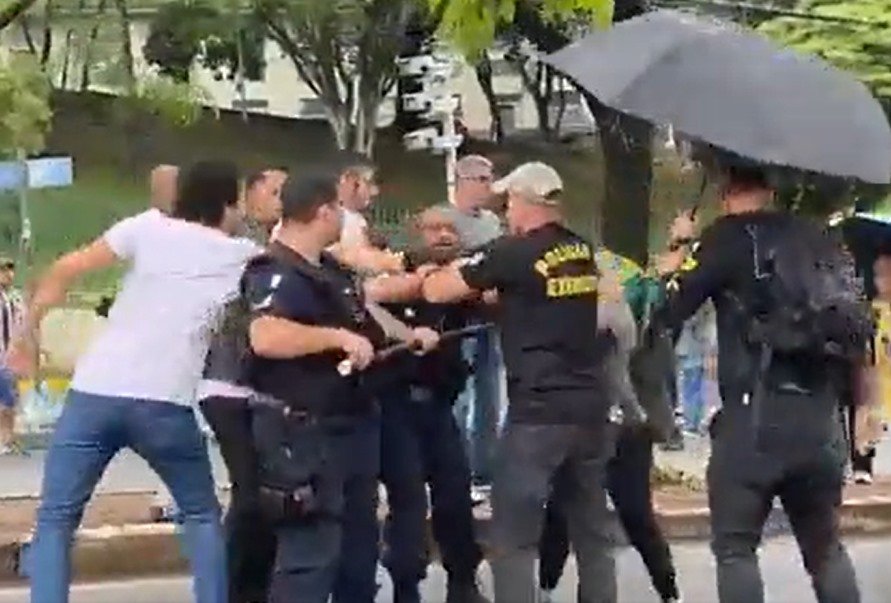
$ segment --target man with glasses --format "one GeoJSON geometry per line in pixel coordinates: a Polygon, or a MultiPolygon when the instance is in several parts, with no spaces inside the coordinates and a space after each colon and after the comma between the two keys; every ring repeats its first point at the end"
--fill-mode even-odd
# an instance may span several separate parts
{"type": "MultiPolygon", "coordinates": [[[[456,408],[460,424],[467,433],[471,466],[475,486],[488,486],[491,480],[491,457],[501,405],[500,385],[502,362],[496,336],[490,331],[484,331],[477,338],[466,340],[465,353],[474,368],[471,386],[462,395],[456,408]]],[[[454,204],[445,206],[448,218],[453,222],[459,234],[463,248],[471,250],[480,248],[499,237],[503,232],[500,220],[488,207],[492,201],[493,165],[489,159],[479,155],[467,155],[456,163],[456,187],[454,204]]],[[[477,501],[481,501],[481,494],[477,492],[477,501]]]]}
{"type": "Polygon", "coordinates": [[[15,431],[16,405],[18,400],[17,389],[17,381],[13,373],[6,368],[5,357],[15,330],[21,322],[23,306],[21,295],[12,287],[15,276],[15,262],[10,258],[0,255],[0,347],[4,362],[0,366],[0,455],[13,454],[20,451],[15,442],[15,431]]]}

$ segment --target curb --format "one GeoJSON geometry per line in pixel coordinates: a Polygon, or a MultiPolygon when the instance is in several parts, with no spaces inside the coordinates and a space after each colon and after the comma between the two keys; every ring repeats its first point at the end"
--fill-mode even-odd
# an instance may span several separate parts
{"type": "MultiPolygon", "coordinates": [[[[81,529],[77,534],[72,554],[73,571],[78,580],[87,581],[124,577],[182,573],[188,570],[175,524],[169,523],[149,523],[87,529],[81,529]]],[[[891,534],[891,496],[875,496],[846,501],[842,509],[840,521],[844,536],[891,534]]],[[[681,510],[663,510],[656,513],[668,539],[676,541],[709,539],[710,532],[708,508],[693,508],[681,510]]],[[[26,534],[0,546],[0,582],[21,582],[25,574],[23,561],[26,557],[31,535],[26,534]]],[[[765,527],[765,537],[777,536],[789,532],[788,520],[779,508],[775,508],[765,527]]],[[[488,511],[480,509],[477,513],[477,532],[481,542],[486,542],[489,530],[490,518],[488,511]]],[[[614,529],[617,544],[627,544],[617,520],[614,529]]]]}

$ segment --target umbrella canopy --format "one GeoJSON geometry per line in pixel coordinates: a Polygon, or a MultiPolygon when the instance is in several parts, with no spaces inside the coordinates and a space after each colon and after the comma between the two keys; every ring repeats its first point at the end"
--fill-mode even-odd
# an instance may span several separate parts
{"type": "Polygon", "coordinates": [[[861,82],[821,60],[779,48],[762,35],[729,24],[672,11],[657,11],[623,22],[606,31],[594,32],[543,59],[607,106],[658,124],[670,124],[681,133],[756,161],[880,184],[891,183],[891,128],[880,105],[861,82]]]}

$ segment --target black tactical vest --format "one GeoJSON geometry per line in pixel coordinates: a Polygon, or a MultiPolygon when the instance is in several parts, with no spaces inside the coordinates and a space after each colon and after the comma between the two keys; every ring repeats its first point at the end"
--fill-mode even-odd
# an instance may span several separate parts
{"type": "MultiPolygon", "coordinates": [[[[343,354],[333,351],[292,359],[271,359],[249,354],[246,369],[246,381],[255,391],[279,399],[293,409],[305,411],[317,416],[334,416],[360,414],[369,411],[373,406],[372,393],[359,372],[345,377],[338,373],[337,366],[343,359],[343,354]]],[[[273,243],[267,253],[253,260],[252,265],[262,262],[277,264],[284,279],[297,278],[309,284],[320,303],[321,313],[312,320],[312,326],[342,328],[364,335],[378,348],[384,341],[384,333],[366,310],[361,290],[352,273],[324,254],[320,266],[313,265],[282,245],[273,243]]]]}

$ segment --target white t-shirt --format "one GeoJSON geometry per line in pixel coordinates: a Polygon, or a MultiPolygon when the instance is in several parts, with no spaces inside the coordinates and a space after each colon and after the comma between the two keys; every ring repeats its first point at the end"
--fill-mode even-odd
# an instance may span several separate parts
{"type": "Polygon", "coordinates": [[[237,294],[239,281],[246,262],[260,250],[254,243],[246,239],[230,238],[223,233],[197,224],[166,217],[155,209],[117,222],[103,236],[118,257],[129,262],[130,266],[103,329],[77,364],[71,384],[72,389],[93,394],[171,402],[190,406],[195,400],[196,388],[201,378],[213,323],[226,300],[237,294]]]}
{"type": "Polygon", "coordinates": [[[353,245],[364,243],[368,226],[366,218],[358,212],[343,207],[342,212],[342,224],[340,240],[340,244],[353,245]]]}

